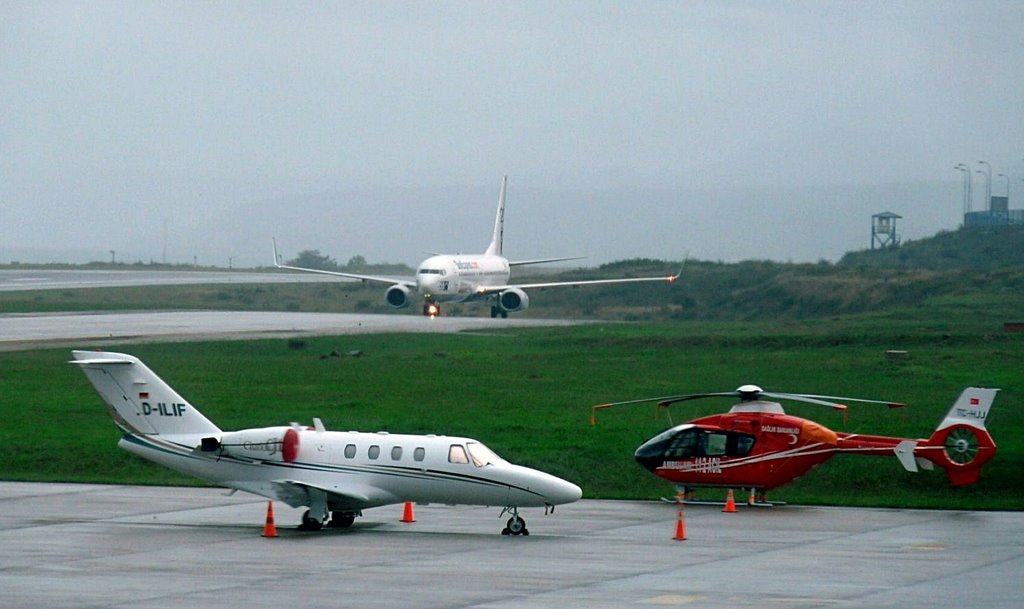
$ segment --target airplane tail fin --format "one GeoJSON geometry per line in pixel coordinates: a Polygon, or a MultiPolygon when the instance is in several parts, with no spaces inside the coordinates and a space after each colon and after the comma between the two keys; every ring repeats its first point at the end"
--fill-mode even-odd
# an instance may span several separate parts
{"type": "Polygon", "coordinates": [[[948,413],[928,440],[918,443],[914,450],[914,455],[931,462],[945,470],[953,486],[969,485],[977,481],[982,466],[996,454],[996,445],[984,425],[998,389],[968,387],[962,392],[948,413]]]}
{"type": "Polygon", "coordinates": [[[164,435],[219,434],[221,430],[204,416],[137,358],[123,353],[80,351],[72,351],[75,359],[70,362],[79,366],[107,406],[118,427],[127,433],[135,435],[164,435]]]}
{"type": "Polygon", "coordinates": [[[503,255],[503,234],[504,214],[507,186],[507,176],[504,176],[502,182],[499,198],[498,208],[496,216],[492,240],[484,255],[495,255],[499,256],[503,255]]]}

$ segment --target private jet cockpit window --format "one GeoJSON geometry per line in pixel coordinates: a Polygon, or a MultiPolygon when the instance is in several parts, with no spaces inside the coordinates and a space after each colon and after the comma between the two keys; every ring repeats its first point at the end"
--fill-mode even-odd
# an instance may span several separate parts
{"type": "Polygon", "coordinates": [[[421,268],[418,272],[420,274],[424,274],[439,275],[443,276],[447,273],[442,269],[421,268]]]}
{"type": "Polygon", "coordinates": [[[448,459],[450,463],[461,464],[468,464],[469,462],[465,449],[462,445],[454,444],[450,446],[448,459]]]}
{"type": "Polygon", "coordinates": [[[476,442],[468,442],[467,447],[474,464],[477,467],[483,467],[487,465],[496,464],[500,462],[501,458],[483,444],[476,442]]]}

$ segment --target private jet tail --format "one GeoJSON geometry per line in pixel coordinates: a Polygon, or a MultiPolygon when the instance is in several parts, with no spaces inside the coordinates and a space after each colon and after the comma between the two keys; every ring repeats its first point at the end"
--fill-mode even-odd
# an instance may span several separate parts
{"type": "Polygon", "coordinates": [[[137,436],[188,436],[202,434],[220,434],[221,430],[197,410],[138,359],[130,355],[110,352],[72,351],[75,359],[69,363],[79,365],[108,408],[117,425],[126,433],[137,436]]]}
{"type": "Polygon", "coordinates": [[[503,256],[503,227],[507,185],[507,176],[503,176],[502,184],[499,197],[498,209],[496,216],[492,240],[485,252],[485,255],[503,256]]]}
{"type": "Polygon", "coordinates": [[[986,429],[985,422],[998,389],[977,388],[971,387],[964,390],[930,438],[917,444],[913,451],[918,463],[926,465],[923,460],[936,464],[945,470],[953,486],[972,484],[977,481],[982,466],[996,454],[996,445],[986,429]]]}

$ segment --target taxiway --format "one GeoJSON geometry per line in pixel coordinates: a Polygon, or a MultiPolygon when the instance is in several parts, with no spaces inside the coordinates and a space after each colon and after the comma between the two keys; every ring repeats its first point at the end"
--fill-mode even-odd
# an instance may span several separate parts
{"type": "Polygon", "coordinates": [[[731,515],[709,505],[685,508],[686,541],[675,541],[676,507],[664,503],[584,500],[544,517],[542,510],[523,510],[532,534],[527,537],[502,537],[498,508],[416,506],[414,523],[401,523],[402,505],[369,510],[350,530],[295,531],[300,512],[275,502],[277,538],[262,538],[267,501],[241,493],[229,496],[221,489],[18,483],[0,482],[0,605],[8,609],[128,607],[150,609],[196,606],[261,608],[298,607],[480,608],[673,607],[846,608],[974,606],[995,609],[1019,608],[1024,568],[1024,513],[798,507],[743,509],[731,515]]]}

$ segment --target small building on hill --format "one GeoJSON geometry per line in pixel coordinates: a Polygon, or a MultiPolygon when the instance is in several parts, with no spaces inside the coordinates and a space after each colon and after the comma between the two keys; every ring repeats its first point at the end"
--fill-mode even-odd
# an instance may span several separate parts
{"type": "Polygon", "coordinates": [[[968,212],[964,214],[964,227],[991,226],[1024,225],[1024,209],[1010,210],[1008,204],[1008,196],[991,196],[989,209],[984,211],[968,212]]]}

